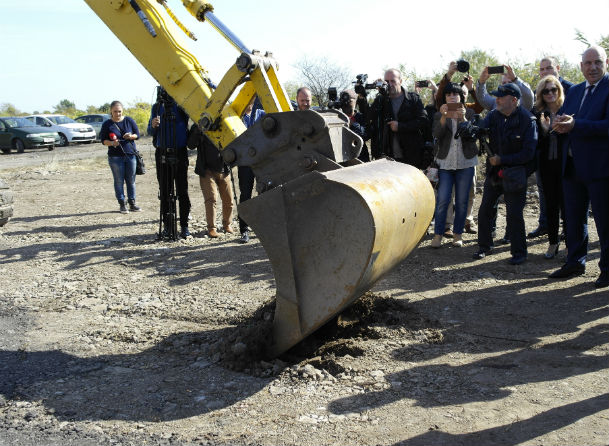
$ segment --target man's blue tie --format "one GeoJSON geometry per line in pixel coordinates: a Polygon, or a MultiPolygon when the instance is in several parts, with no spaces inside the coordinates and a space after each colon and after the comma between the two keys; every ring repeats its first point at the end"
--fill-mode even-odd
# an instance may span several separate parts
{"type": "Polygon", "coordinates": [[[579,110],[581,111],[584,107],[584,105],[588,102],[594,88],[594,85],[588,85],[590,86],[586,87],[586,91],[585,96],[580,106],[579,110]]]}

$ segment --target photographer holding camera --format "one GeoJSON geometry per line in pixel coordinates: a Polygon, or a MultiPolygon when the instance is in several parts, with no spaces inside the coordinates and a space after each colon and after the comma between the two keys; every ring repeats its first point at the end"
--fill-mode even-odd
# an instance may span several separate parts
{"type": "MultiPolygon", "coordinates": [[[[508,83],[498,87],[492,94],[496,97],[496,106],[481,123],[480,127],[488,130],[490,139],[489,144],[490,155],[487,160],[486,175],[482,200],[479,210],[478,219],[479,228],[478,237],[479,250],[473,255],[473,259],[481,259],[491,253],[493,247],[492,230],[493,219],[496,214],[494,208],[499,197],[503,193],[506,206],[506,222],[511,240],[511,255],[510,264],[517,265],[526,261],[527,257],[525,226],[523,212],[526,200],[526,189],[530,166],[534,160],[538,137],[534,116],[518,103],[522,93],[516,84],[508,83]]],[[[476,126],[470,130],[480,130],[476,126]]]]}
{"type": "MultiPolygon", "coordinates": [[[[466,110],[471,110],[478,115],[485,109],[478,101],[475,92],[473,79],[468,73],[471,65],[466,61],[462,59],[455,61],[451,61],[447,71],[440,82],[437,89],[436,102],[438,109],[446,102],[445,95],[445,87],[450,84],[452,79],[457,72],[465,73],[460,83],[465,97],[464,103],[466,110]],[[468,102],[469,97],[473,99],[473,102],[468,102]]],[[[464,228],[465,232],[472,234],[477,232],[476,226],[474,221],[473,212],[475,198],[476,176],[476,169],[474,166],[474,174],[472,180],[472,186],[470,189],[467,207],[467,215],[464,228]]],[[[447,210],[446,225],[444,237],[452,237],[454,228],[454,208],[452,199],[447,210]]]]}
{"type": "Polygon", "coordinates": [[[472,186],[472,181],[478,160],[478,148],[472,135],[458,135],[458,124],[468,122],[474,114],[473,110],[465,107],[466,96],[462,87],[455,83],[449,83],[444,86],[444,103],[434,117],[433,130],[433,136],[439,140],[435,156],[439,169],[439,176],[434,235],[431,246],[439,249],[445,229],[445,225],[448,207],[452,200],[453,186],[455,190],[455,214],[454,223],[453,246],[462,248],[463,244],[461,236],[463,232],[466,218],[469,192],[472,186]]]}
{"type": "Polygon", "coordinates": [[[425,144],[424,136],[425,128],[428,124],[427,116],[418,93],[408,92],[401,85],[402,81],[400,71],[396,69],[390,69],[385,72],[384,78],[386,85],[378,88],[379,92],[372,105],[369,112],[370,133],[372,137],[372,152],[373,158],[390,157],[398,161],[412,165],[420,169],[424,169],[432,162],[431,146],[425,144]]]}
{"type": "Polygon", "coordinates": [[[191,235],[188,228],[188,219],[191,207],[188,192],[188,155],[187,151],[188,129],[188,115],[160,85],[157,89],[157,100],[152,109],[147,132],[152,135],[155,152],[156,169],[159,186],[160,212],[159,239],[167,238],[174,240],[178,239],[176,215],[176,198],[179,202],[179,217],[181,229],[180,235],[183,239],[191,235]]]}

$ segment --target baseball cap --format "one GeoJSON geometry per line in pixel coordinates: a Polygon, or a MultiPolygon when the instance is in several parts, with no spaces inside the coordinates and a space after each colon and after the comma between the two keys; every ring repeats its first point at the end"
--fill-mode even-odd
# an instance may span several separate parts
{"type": "Polygon", "coordinates": [[[522,98],[521,97],[521,90],[516,84],[512,83],[508,83],[501,85],[494,91],[489,94],[498,97],[502,97],[510,95],[518,99],[522,98]]]}

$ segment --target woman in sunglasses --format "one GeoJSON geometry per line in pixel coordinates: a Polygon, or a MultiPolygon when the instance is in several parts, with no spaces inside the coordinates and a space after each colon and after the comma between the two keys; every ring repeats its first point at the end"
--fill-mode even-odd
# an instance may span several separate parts
{"type": "Polygon", "coordinates": [[[558,252],[559,246],[559,211],[564,208],[562,201],[562,191],[561,152],[558,135],[551,130],[553,122],[557,113],[564,101],[564,93],[560,80],[551,74],[542,78],[539,82],[536,89],[536,98],[533,110],[538,122],[538,145],[537,149],[538,165],[546,201],[549,246],[545,255],[546,260],[554,258],[558,252]]]}

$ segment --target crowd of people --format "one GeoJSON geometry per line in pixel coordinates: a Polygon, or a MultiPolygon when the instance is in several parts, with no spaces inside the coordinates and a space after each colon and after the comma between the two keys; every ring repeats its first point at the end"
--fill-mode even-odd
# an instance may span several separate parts
{"type": "MultiPolygon", "coordinates": [[[[403,85],[400,70],[388,69],[382,81],[383,89],[370,104],[361,91],[347,90],[341,94],[340,108],[349,119],[349,126],[365,143],[359,157],[362,162],[387,157],[425,170],[434,181],[437,196],[431,247],[442,248],[444,238],[450,238],[452,247],[463,247],[463,232],[477,234],[478,247],[472,258],[481,259],[492,254],[496,244],[510,244],[510,264],[519,265],[527,260],[527,239],[548,235],[548,245],[544,258],[553,259],[559,251],[561,240],[566,240],[566,263],[548,277],[558,279],[584,274],[588,247],[588,218],[591,207],[600,242],[600,275],[593,285],[599,288],[609,286],[609,82],[607,54],[603,48],[593,45],[583,53],[580,67],[585,81],[575,86],[560,76],[560,66],[554,57],[545,57],[539,63],[539,81],[534,90],[507,65],[484,68],[476,80],[467,74],[459,83],[451,81],[460,67],[453,61],[438,84],[429,79],[410,91],[403,85]],[[537,229],[527,234],[525,230],[524,215],[528,177],[534,173],[539,193],[540,211],[537,229]],[[479,159],[485,163],[485,179],[476,224],[473,213],[479,159]],[[506,206],[506,232],[497,240],[496,228],[497,209],[501,196],[506,206]],[[500,85],[493,91],[487,91],[487,80],[495,73],[502,74],[500,85]],[[421,87],[432,91],[430,103],[424,105],[420,95],[421,87]]],[[[176,105],[169,114],[165,109],[153,108],[149,129],[155,138],[157,174],[160,187],[162,236],[166,236],[170,225],[162,222],[177,211],[164,203],[163,190],[173,194],[180,204],[180,237],[189,237],[188,214],[190,210],[186,177],[188,163],[187,148],[197,149],[196,173],[203,193],[209,237],[218,237],[215,209],[217,190],[222,200],[222,229],[232,234],[233,193],[228,167],[215,146],[196,126],[186,129],[187,115],[176,105]],[[175,180],[175,189],[167,186],[175,180]],[[168,153],[168,146],[176,153],[168,153]]],[[[111,118],[103,124],[101,135],[103,144],[108,146],[108,157],[114,180],[115,193],[121,212],[140,211],[135,201],[135,145],[139,132],[133,120],[123,115],[120,101],[112,102],[111,118]],[[123,191],[123,183],[127,185],[127,203],[123,191]]],[[[240,203],[251,198],[255,177],[250,167],[239,167],[240,203]]],[[[248,128],[265,114],[254,96],[241,118],[248,128]]],[[[310,88],[302,87],[296,93],[295,110],[309,110],[313,102],[310,88]]],[[[240,241],[247,243],[250,237],[248,223],[239,219],[240,241]]]]}

